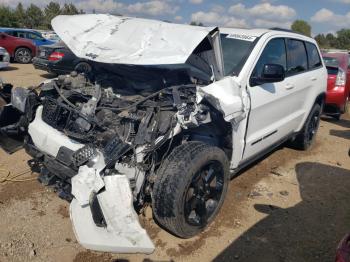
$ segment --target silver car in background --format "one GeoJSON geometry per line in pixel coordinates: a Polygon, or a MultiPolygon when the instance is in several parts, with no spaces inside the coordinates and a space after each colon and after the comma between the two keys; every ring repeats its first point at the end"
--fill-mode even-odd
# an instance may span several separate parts
{"type": "Polygon", "coordinates": [[[8,52],[7,52],[5,48],[1,47],[0,48],[0,69],[8,67],[10,63],[10,56],[8,52]]]}

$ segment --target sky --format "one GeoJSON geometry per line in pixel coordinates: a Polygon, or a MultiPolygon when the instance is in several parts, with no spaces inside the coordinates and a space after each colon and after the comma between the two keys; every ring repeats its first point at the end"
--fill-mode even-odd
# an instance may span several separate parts
{"type": "MultiPolygon", "coordinates": [[[[223,0],[219,1],[205,0],[55,0],[61,4],[72,2],[79,8],[88,13],[93,10],[97,13],[116,13],[124,15],[157,19],[180,23],[188,23],[192,21],[201,22],[205,25],[210,26],[214,25],[217,26],[249,28],[264,28],[277,27],[290,28],[291,23],[297,19],[302,19],[307,21],[312,27],[312,34],[315,35],[319,33],[334,33],[342,28],[350,28],[350,0],[296,0],[292,1],[282,0],[247,0],[243,1],[233,0],[223,0]]],[[[46,5],[51,0],[0,0],[0,3],[14,8],[20,1],[26,6],[32,3],[42,7],[46,5]]]]}

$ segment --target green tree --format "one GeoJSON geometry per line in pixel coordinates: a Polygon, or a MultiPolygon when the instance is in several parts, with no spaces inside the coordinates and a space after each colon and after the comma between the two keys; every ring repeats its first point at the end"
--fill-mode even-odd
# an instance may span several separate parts
{"type": "Polygon", "coordinates": [[[43,28],[44,26],[43,24],[44,20],[44,16],[42,10],[37,6],[33,4],[32,4],[27,8],[26,13],[26,15],[25,24],[27,28],[43,28]]]}
{"type": "Polygon", "coordinates": [[[341,30],[337,32],[337,37],[336,46],[334,47],[341,49],[350,49],[350,29],[341,29],[341,30]]]}
{"type": "Polygon", "coordinates": [[[16,18],[18,26],[19,27],[24,27],[25,25],[26,10],[24,8],[21,2],[20,1],[15,9],[14,14],[16,18]]]}
{"type": "Polygon", "coordinates": [[[51,21],[54,17],[58,16],[61,12],[61,8],[59,4],[55,2],[51,2],[45,7],[44,11],[45,15],[45,27],[49,29],[52,29],[51,25],[51,21]]]}
{"type": "Polygon", "coordinates": [[[16,27],[18,26],[18,22],[12,10],[8,7],[0,5],[0,26],[5,27],[16,27]]]}
{"type": "Polygon", "coordinates": [[[320,47],[323,48],[329,48],[330,46],[327,40],[327,39],[324,34],[319,34],[315,36],[315,39],[320,47]]]}
{"type": "Polygon", "coordinates": [[[311,27],[306,21],[302,20],[297,20],[295,21],[294,21],[291,27],[292,30],[296,32],[298,32],[307,36],[311,36],[311,27]]]}
{"type": "Polygon", "coordinates": [[[191,21],[190,24],[190,25],[197,26],[204,26],[202,22],[191,21]]]}
{"type": "Polygon", "coordinates": [[[330,48],[331,47],[335,47],[337,42],[337,38],[331,33],[328,33],[325,37],[330,48]]]}
{"type": "Polygon", "coordinates": [[[77,8],[76,8],[74,4],[70,3],[71,4],[64,4],[64,5],[61,11],[61,14],[68,15],[73,15],[78,14],[80,13],[77,8]]]}

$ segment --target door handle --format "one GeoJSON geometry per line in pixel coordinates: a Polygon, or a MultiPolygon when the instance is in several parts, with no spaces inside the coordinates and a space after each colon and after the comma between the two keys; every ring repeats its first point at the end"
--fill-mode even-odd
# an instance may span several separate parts
{"type": "Polygon", "coordinates": [[[288,90],[295,88],[294,87],[294,85],[292,84],[286,84],[285,88],[288,90]]]}
{"type": "Polygon", "coordinates": [[[317,79],[317,77],[311,77],[311,81],[316,81],[317,79]]]}

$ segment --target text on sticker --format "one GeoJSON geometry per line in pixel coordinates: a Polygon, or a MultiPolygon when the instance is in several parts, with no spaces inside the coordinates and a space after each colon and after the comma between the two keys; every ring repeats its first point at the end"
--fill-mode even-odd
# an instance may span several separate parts
{"type": "Polygon", "coordinates": [[[238,39],[239,40],[249,41],[253,42],[256,38],[255,36],[244,35],[236,34],[228,34],[226,38],[238,39]]]}

